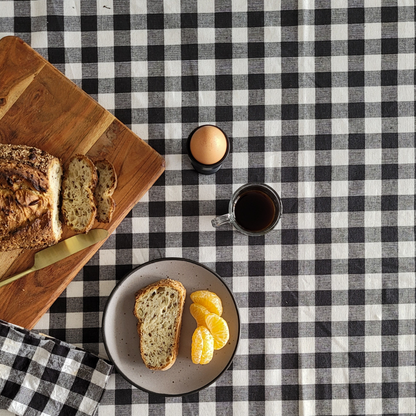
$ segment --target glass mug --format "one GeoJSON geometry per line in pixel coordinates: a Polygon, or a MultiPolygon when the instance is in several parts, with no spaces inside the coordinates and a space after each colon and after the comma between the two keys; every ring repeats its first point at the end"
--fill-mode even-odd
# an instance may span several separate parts
{"type": "Polygon", "coordinates": [[[273,230],[279,221],[282,213],[283,206],[280,198],[274,189],[265,184],[248,183],[235,191],[229,203],[229,212],[217,217],[212,220],[212,226],[216,228],[224,224],[231,224],[240,232],[249,236],[258,236],[263,235],[273,230]]]}

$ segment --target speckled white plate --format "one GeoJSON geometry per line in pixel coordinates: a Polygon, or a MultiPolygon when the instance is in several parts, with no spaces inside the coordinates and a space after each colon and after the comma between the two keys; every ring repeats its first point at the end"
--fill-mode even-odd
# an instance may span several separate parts
{"type": "Polygon", "coordinates": [[[105,347],[109,358],[113,363],[120,374],[133,385],[145,391],[170,396],[180,396],[196,392],[208,386],[217,380],[230,365],[236,352],[240,335],[240,319],[238,309],[233,294],[218,274],[201,264],[189,260],[178,258],[167,258],[148,262],[138,267],[128,274],[115,288],[110,295],[105,308],[102,327],[105,347]],[[139,348],[139,336],[136,329],[137,320],[133,314],[135,294],[139,289],[166,277],[180,281],[186,288],[187,292],[182,324],[179,353],[175,363],[168,371],[152,371],[146,368],[141,358],[139,348]],[[191,303],[190,294],[195,291],[203,289],[214,291],[222,300],[224,310],[222,316],[227,322],[230,330],[230,339],[226,346],[215,352],[212,361],[205,365],[196,365],[191,362],[191,345],[192,335],[196,327],[196,323],[190,312],[189,308],[191,303]]]}

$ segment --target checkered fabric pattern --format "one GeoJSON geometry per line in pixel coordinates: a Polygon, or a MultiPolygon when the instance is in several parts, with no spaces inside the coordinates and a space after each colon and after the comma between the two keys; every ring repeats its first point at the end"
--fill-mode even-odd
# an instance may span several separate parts
{"type": "Polygon", "coordinates": [[[22,38],[166,158],[166,171],[41,320],[36,328],[67,341],[104,355],[100,329],[102,313],[107,297],[117,282],[134,267],[150,259],[177,256],[199,261],[219,273],[235,294],[242,320],[242,338],[233,364],[215,384],[198,393],[180,398],[166,398],[136,390],[119,375],[112,375],[98,415],[142,414],[235,415],[414,415],[416,406],[415,319],[415,6],[412,0],[305,0],[137,1],[93,0],[49,1],[1,1],[0,36],[15,34],[22,38]],[[264,237],[246,237],[226,226],[216,230],[211,227],[211,218],[226,212],[231,192],[246,182],[266,182],[282,196],[284,212],[277,229],[264,237]],[[194,172],[185,152],[186,136],[199,124],[217,124],[232,138],[232,153],[216,175],[204,176],[194,172]]]}
{"type": "Polygon", "coordinates": [[[84,416],[96,414],[98,404],[101,399],[112,369],[110,364],[94,355],[57,340],[34,333],[0,320],[0,409],[6,409],[18,415],[27,416],[45,415],[84,416]]]}

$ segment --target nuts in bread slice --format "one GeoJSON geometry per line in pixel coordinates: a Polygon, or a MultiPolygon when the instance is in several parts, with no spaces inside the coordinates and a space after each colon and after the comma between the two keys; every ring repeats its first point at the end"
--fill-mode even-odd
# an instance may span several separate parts
{"type": "Polygon", "coordinates": [[[186,294],[186,290],[180,282],[167,278],[149,285],[137,292],[134,308],[134,314],[138,320],[137,328],[140,338],[140,351],[144,363],[150,370],[168,370],[174,363],[178,354],[182,317],[186,294]]]}
{"type": "Polygon", "coordinates": [[[77,232],[84,233],[88,232],[93,226],[97,212],[94,194],[98,179],[97,170],[93,162],[86,155],[74,155],[69,161],[65,171],[62,183],[62,205],[61,210],[64,221],[68,227],[77,232]]]}
{"type": "Polygon", "coordinates": [[[117,186],[117,176],[113,165],[106,159],[95,161],[95,165],[97,169],[98,177],[98,182],[94,193],[97,206],[97,220],[103,223],[110,223],[116,205],[112,196],[117,186]]]}

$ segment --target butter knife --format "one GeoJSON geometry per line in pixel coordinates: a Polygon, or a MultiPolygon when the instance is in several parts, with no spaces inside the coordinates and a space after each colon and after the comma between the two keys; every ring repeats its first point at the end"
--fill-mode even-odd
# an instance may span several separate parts
{"type": "Polygon", "coordinates": [[[64,240],[54,245],[40,251],[35,254],[34,259],[34,265],[30,268],[20,273],[6,279],[0,282],[0,288],[15,281],[28,274],[46,267],[82,250],[95,244],[104,239],[108,236],[108,231],[103,229],[94,229],[85,234],[79,234],[64,240]]]}

